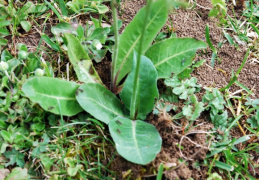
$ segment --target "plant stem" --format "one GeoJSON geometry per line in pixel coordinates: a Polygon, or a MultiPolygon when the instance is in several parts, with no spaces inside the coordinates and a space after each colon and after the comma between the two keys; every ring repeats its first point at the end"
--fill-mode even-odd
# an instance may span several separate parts
{"type": "Polygon", "coordinates": [[[137,114],[136,113],[137,107],[139,102],[137,102],[138,90],[138,85],[139,73],[140,69],[141,57],[143,49],[144,36],[146,29],[148,18],[149,17],[151,4],[153,0],[149,0],[147,3],[146,10],[146,16],[143,22],[144,22],[142,31],[140,41],[140,45],[139,45],[137,57],[136,68],[134,76],[133,93],[132,99],[131,100],[130,111],[130,115],[131,119],[136,119],[137,114]]]}
{"type": "Polygon", "coordinates": [[[116,0],[112,0],[111,3],[112,13],[114,25],[114,30],[115,44],[113,53],[112,62],[111,79],[111,88],[112,92],[115,92],[116,90],[116,80],[114,75],[115,71],[115,68],[117,63],[118,55],[119,40],[118,23],[117,12],[116,7],[115,7],[117,3],[116,4],[116,0]]]}

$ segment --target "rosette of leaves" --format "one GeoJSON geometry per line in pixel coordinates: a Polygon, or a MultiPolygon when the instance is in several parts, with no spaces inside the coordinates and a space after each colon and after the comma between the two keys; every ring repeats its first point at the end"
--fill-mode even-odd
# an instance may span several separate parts
{"type": "MultiPolygon", "coordinates": [[[[150,1],[137,14],[132,21],[125,29],[122,34],[118,37],[118,25],[114,24],[115,38],[115,46],[113,52],[111,86],[111,91],[102,85],[99,77],[94,68],[91,60],[88,54],[84,49],[78,38],[71,34],[67,33],[64,36],[65,42],[68,49],[68,56],[79,80],[85,84],[78,84],[76,83],[49,77],[34,77],[27,80],[22,89],[25,95],[38,104],[45,110],[57,114],[69,116],[73,116],[84,110],[97,119],[108,125],[112,137],[115,143],[118,153],[131,162],[144,165],[152,161],[161,150],[162,140],[155,126],[143,121],[146,117],[153,109],[155,104],[155,100],[158,96],[157,81],[159,79],[169,78],[172,73],[178,74],[191,65],[197,49],[202,49],[206,48],[206,43],[189,38],[171,38],[151,45],[154,39],[166,22],[168,13],[169,1],[163,0],[150,1]],[[182,64],[182,58],[186,59],[184,64],[182,64]],[[117,97],[115,93],[120,93],[117,97]]],[[[198,80],[190,80],[190,82],[185,82],[186,86],[194,88],[195,90],[199,87],[192,84],[198,80]]],[[[112,1],[113,8],[116,1],[112,1]]],[[[112,12],[116,11],[114,7],[112,12]]]]}
{"type": "Polygon", "coordinates": [[[189,78],[191,79],[182,80],[182,81],[176,76],[173,77],[164,81],[165,85],[173,88],[172,92],[177,95],[178,95],[180,99],[182,99],[186,100],[190,95],[194,94],[194,93],[199,91],[201,86],[199,85],[197,85],[197,79],[195,77],[189,78]]]}

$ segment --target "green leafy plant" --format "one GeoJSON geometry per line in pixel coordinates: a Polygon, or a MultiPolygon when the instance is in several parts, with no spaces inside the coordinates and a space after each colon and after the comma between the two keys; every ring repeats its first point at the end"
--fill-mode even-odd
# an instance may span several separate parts
{"type": "MultiPolygon", "coordinates": [[[[170,77],[172,73],[178,74],[191,65],[197,49],[201,49],[206,48],[206,43],[189,38],[172,38],[150,45],[166,21],[168,12],[168,6],[167,1],[161,0],[154,1],[150,0],[145,7],[141,9],[132,21],[125,29],[122,35],[118,36],[118,30],[117,17],[115,7],[115,1],[112,1],[112,5],[114,21],[115,46],[113,50],[111,85],[112,92],[107,89],[102,83],[92,64],[88,55],[84,50],[79,40],[71,34],[64,34],[64,40],[68,49],[68,56],[73,66],[79,81],[83,82],[83,85],[78,85],[74,83],[49,77],[37,77],[31,78],[25,82],[22,88],[25,96],[29,97],[31,101],[39,103],[46,110],[57,114],[71,116],[79,112],[83,109],[97,119],[107,124],[112,137],[116,145],[117,150],[125,159],[138,164],[146,164],[152,161],[161,148],[162,141],[159,134],[154,126],[143,121],[149,112],[153,109],[155,100],[158,96],[157,81],[158,79],[170,77]],[[119,93],[120,100],[114,93],[119,93]],[[66,86],[71,87],[66,89],[64,94],[64,90],[66,86]],[[186,63],[181,63],[184,58],[186,63]],[[46,98],[52,99],[46,102],[46,98]]],[[[192,86],[192,80],[189,84],[192,86]]]]}
{"type": "Polygon", "coordinates": [[[81,43],[83,48],[87,53],[90,59],[94,59],[97,63],[101,62],[102,60],[105,56],[107,52],[107,51],[111,49],[111,45],[109,44],[113,44],[113,39],[112,37],[108,38],[108,34],[109,36],[113,27],[102,27],[102,25],[101,20],[96,19],[91,17],[93,24],[88,23],[85,27],[81,25],[76,22],[61,22],[55,26],[51,27],[51,31],[54,35],[53,39],[51,38],[45,34],[41,35],[42,39],[54,50],[59,52],[61,57],[61,60],[63,60],[63,53],[64,51],[69,53],[72,52],[67,50],[69,49],[65,43],[63,43],[67,40],[61,38],[67,33],[75,35],[80,44],[81,43]]]}
{"type": "Polygon", "coordinates": [[[219,128],[225,131],[228,123],[228,114],[226,110],[224,110],[226,103],[223,96],[222,95],[218,89],[212,88],[214,89],[208,89],[206,90],[206,94],[203,96],[202,101],[206,106],[205,105],[205,109],[210,111],[210,116],[211,120],[215,127],[215,128],[219,128]]]}
{"type": "Polygon", "coordinates": [[[259,23],[259,5],[255,3],[252,1],[246,1],[245,4],[246,4],[246,8],[243,13],[243,15],[247,17],[249,22],[256,23],[254,24],[259,23]]]}
{"type": "Polygon", "coordinates": [[[250,124],[251,128],[258,128],[259,126],[259,110],[257,110],[255,115],[248,119],[247,120],[248,123],[250,124]]]}
{"type": "Polygon", "coordinates": [[[66,3],[66,5],[68,8],[70,12],[75,13],[91,13],[89,12],[103,14],[107,12],[109,10],[108,7],[103,4],[102,5],[103,0],[93,0],[87,1],[77,0],[73,0],[75,1],[70,1],[66,3]]]}
{"type": "Polygon", "coordinates": [[[29,19],[28,21],[29,14],[33,14],[36,15],[44,13],[47,9],[47,7],[43,4],[38,4],[36,5],[31,1],[26,2],[21,8],[17,8],[15,2],[14,4],[13,0],[9,0],[8,6],[5,6],[3,2],[1,0],[0,5],[0,11],[1,11],[0,15],[1,23],[0,22],[1,33],[1,35],[3,31],[3,35],[8,35],[9,33],[6,27],[10,25],[11,25],[11,34],[14,36],[18,31],[18,26],[20,26],[27,32],[31,29],[32,25],[32,24],[29,19]]]}
{"type": "Polygon", "coordinates": [[[222,23],[226,23],[226,20],[223,18],[226,16],[227,10],[226,4],[225,0],[211,0],[211,2],[213,6],[214,7],[210,10],[209,15],[209,16],[214,17],[219,17],[221,22],[222,23]]]}
{"type": "Polygon", "coordinates": [[[192,121],[196,120],[200,115],[202,111],[203,113],[204,108],[204,104],[202,102],[198,102],[197,98],[193,93],[190,97],[190,99],[187,103],[187,105],[183,107],[183,114],[188,120],[192,121]]]}
{"type": "Polygon", "coordinates": [[[177,95],[178,95],[180,99],[184,99],[186,100],[190,95],[194,94],[194,93],[199,91],[201,86],[199,85],[197,85],[197,79],[193,77],[190,78],[182,81],[176,76],[173,77],[164,81],[165,85],[173,88],[172,92],[177,95]]]}

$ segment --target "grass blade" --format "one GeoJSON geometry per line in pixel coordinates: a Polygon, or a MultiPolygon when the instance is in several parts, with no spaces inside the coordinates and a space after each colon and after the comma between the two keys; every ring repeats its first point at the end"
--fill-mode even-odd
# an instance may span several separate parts
{"type": "Polygon", "coordinates": [[[211,62],[212,67],[214,67],[215,57],[216,59],[217,54],[217,50],[213,45],[210,38],[209,30],[209,26],[207,25],[206,24],[205,34],[206,40],[210,48],[211,48],[213,52],[211,62]]]}
{"type": "Polygon", "coordinates": [[[59,0],[59,3],[61,10],[63,16],[68,16],[68,12],[66,8],[66,6],[64,0],[59,0]]]}

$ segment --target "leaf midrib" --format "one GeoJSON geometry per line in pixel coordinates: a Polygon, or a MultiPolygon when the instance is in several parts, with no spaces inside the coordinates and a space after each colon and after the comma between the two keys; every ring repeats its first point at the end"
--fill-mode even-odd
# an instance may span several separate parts
{"type": "Polygon", "coordinates": [[[138,155],[141,160],[142,163],[143,161],[143,159],[139,150],[138,142],[137,141],[135,127],[136,129],[136,121],[132,121],[132,127],[133,139],[137,152],[138,155]]]}
{"type": "Polygon", "coordinates": [[[63,100],[72,100],[76,101],[76,98],[63,97],[51,95],[49,95],[37,92],[33,92],[36,94],[47,97],[54,99],[63,100]]]}
{"type": "MultiPolygon", "coordinates": [[[[118,70],[117,73],[117,77],[118,75],[118,74],[122,68],[124,66],[125,62],[129,56],[132,52],[136,45],[138,40],[140,39],[141,35],[141,33],[134,42],[132,47],[131,45],[131,47],[126,55],[120,64],[121,64],[121,65],[118,70]]],[[[160,14],[160,10],[163,8],[161,7],[154,16],[148,24],[146,29],[148,29],[151,23],[153,23],[153,22],[156,17],[159,12],[160,14]]],[[[116,67],[115,68],[116,70],[116,67]]]]}

